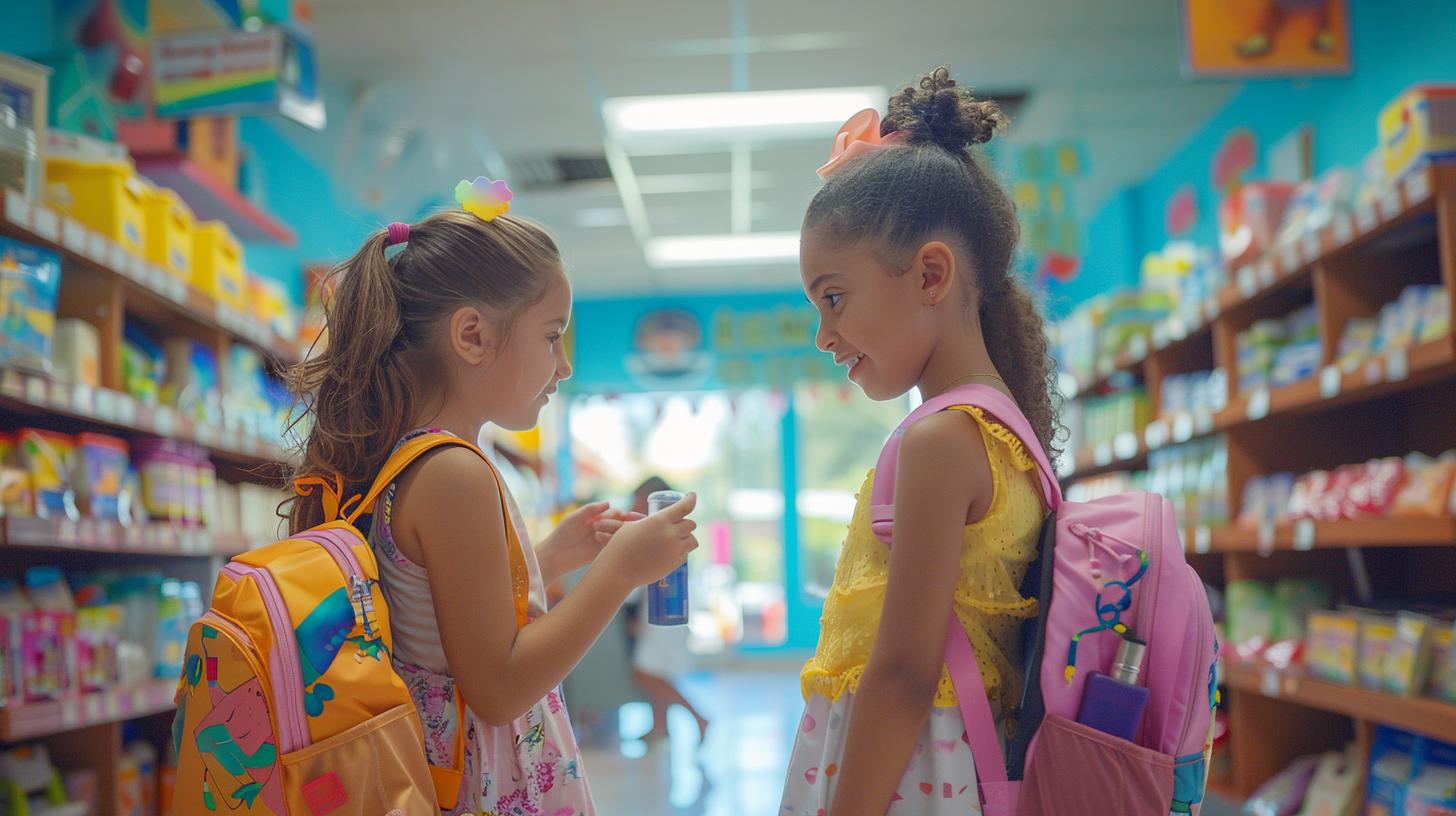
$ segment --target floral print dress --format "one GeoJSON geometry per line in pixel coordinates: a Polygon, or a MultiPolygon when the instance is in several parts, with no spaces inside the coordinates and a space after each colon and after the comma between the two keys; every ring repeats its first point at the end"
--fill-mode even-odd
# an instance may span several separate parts
{"type": "MultiPolygon", "coordinates": [[[[432,765],[449,768],[453,765],[458,736],[463,732],[463,781],[455,808],[444,811],[449,816],[480,813],[489,816],[596,816],[579,750],[559,686],[512,723],[501,727],[492,726],[467,708],[457,707],[455,682],[449,674],[435,619],[426,570],[405,557],[395,545],[390,527],[395,488],[392,484],[377,503],[368,537],[378,560],[382,588],[389,604],[394,647],[394,667],[407,686],[419,712],[424,729],[427,757],[432,765]]],[[[529,542],[521,541],[512,556],[518,615],[528,619],[545,613],[544,595],[538,565],[529,542]]],[[[516,506],[503,485],[513,546],[524,527],[516,506]]],[[[407,435],[400,444],[423,433],[447,433],[439,430],[420,430],[407,435]]]]}

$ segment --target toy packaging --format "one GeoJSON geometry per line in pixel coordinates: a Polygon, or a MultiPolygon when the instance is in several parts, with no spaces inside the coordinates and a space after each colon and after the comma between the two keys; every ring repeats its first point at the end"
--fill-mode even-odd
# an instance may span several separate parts
{"type": "Polygon", "coordinates": [[[1395,181],[1424,161],[1440,161],[1456,159],[1456,85],[1442,84],[1424,84],[1411,87],[1386,106],[1378,117],[1379,140],[1383,157],[1383,168],[1387,178],[1395,181]]]}
{"type": "Polygon", "coordinates": [[[1366,816],[1404,816],[1403,807],[1406,787],[1410,782],[1416,759],[1417,740],[1413,735],[1383,726],[1378,726],[1371,752],[1371,762],[1367,785],[1366,816]]]}
{"type": "Polygon", "coordinates": [[[1424,615],[1403,611],[1397,615],[1395,636],[1390,643],[1386,656],[1382,691],[1402,697],[1415,696],[1423,687],[1430,670],[1431,648],[1431,638],[1439,622],[1424,615]]]}
{"type": "Polygon", "coordinates": [[[75,479],[78,506],[81,512],[92,518],[119,521],[119,497],[123,480],[129,465],[128,447],[125,440],[99,434],[83,433],[76,436],[75,479]]]}
{"type": "Polygon", "coordinates": [[[217,356],[212,350],[197,341],[186,338],[171,338],[163,344],[167,374],[161,395],[161,401],[176,408],[179,414],[194,420],[217,425],[222,425],[222,399],[217,356]]]}
{"type": "Polygon", "coordinates": [[[78,682],[82,691],[97,691],[116,685],[120,680],[117,650],[125,610],[117,605],[80,607],[76,612],[76,658],[78,682]]]}
{"type": "Polygon", "coordinates": [[[35,501],[35,515],[44,518],[67,518],[78,521],[79,515],[71,482],[74,441],[71,437],[53,432],[26,428],[18,432],[21,455],[30,474],[35,501]]]}
{"type": "Polygon", "coordinates": [[[122,373],[125,390],[144,405],[153,406],[159,405],[161,386],[166,377],[166,364],[161,349],[134,324],[128,323],[125,328],[122,356],[122,373]]]}
{"type": "Polygon", "coordinates": [[[84,320],[70,318],[57,321],[51,355],[54,374],[58,379],[95,388],[100,387],[100,344],[99,333],[95,326],[84,320]]]}
{"type": "Polygon", "coordinates": [[[1432,638],[1431,674],[1427,684],[1426,692],[1428,696],[1456,703],[1456,645],[1452,645],[1456,638],[1456,625],[1443,624],[1437,628],[1432,638]]]}
{"type": "Polygon", "coordinates": [[[1280,182],[1256,182],[1242,185],[1223,199],[1218,208],[1220,231],[1220,251],[1226,268],[1232,271],[1256,260],[1270,249],[1284,219],[1285,212],[1296,185],[1280,182]]]}
{"type": "Polygon", "coordinates": [[[1297,816],[1357,816],[1359,808],[1359,791],[1363,767],[1361,752],[1358,743],[1352,743],[1342,752],[1329,752],[1320,757],[1318,766],[1297,816]]]}
{"type": "Polygon", "coordinates": [[[1359,647],[1360,619],[1356,613],[1317,611],[1309,613],[1308,622],[1308,635],[1305,654],[1305,669],[1310,676],[1341,685],[1352,685],[1356,682],[1359,647]]]}
{"type": "Polygon", "coordinates": [[[17,367],[40,373],[49,371],[61,269],[60,256],[55,252],[0,237],[0,302],[4,309],[4,319],[0,326],[0,365],[17,367]]]}
{"type": "Polygon", "coordinates": [[[35,610],[22,615],[22,683],[24,698],[28,701],[57,699],[69,693],[74,688],[75,672],[74,643],[76,621],[74,604],[60,569],[52,567],[36,567],[27,571],[25,578],[27,594],[35,610]]]}
{"type": "Polygon", "coordinates": [[[1456,481],[1456,451],[1450,451],[1434,459],[1419,453],[1413,453],[1407,456],[1405,462],[1406,478],[1392,501],[1390,515],[1395,518],[1438,517],[1447,514],[1447,498],[1452,495],[1453,485],[1456,481]]]}
{"type": "Polygon", "coordinates": [[[0,432],[0,509],[5,516],[29,517],[34,515],[35,507],[30,471],[25,467],[18,449],[15,436],[6,432],[0,432]]]}
{"type": "Polygon", "coordinates": [[[1360,655],[1357,675],[1360,686],[1366,690],[1379,691],[1384,687],[1387,658],[1393,648],[1396,638],[1397,630],[1395,618],[1374,613],[1364,615],[1361,626],[1360,643],[1360,655]]]}

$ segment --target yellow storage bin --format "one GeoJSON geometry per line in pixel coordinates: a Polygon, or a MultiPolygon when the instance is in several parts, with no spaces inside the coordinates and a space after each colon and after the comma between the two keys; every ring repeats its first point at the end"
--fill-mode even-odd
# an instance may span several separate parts
{"type": "Polygon", "coordinates": [[[90,228],[94,229],[137,255],[144,255],[146,226],[143,203],[147,185],[136,175],[132,165],[125,161],[81,161],[54,158],[47,161],[46,197],[48,202],[90,228]]]}
{"type": "Polygon", "coordinates": [[[183,281],[192,280],[196,219],[190,208],[173,190],[165,188],[148,188],[144,200],[146,231],[146,257],[183,281]]]}
{"type": "Polygon", "coordinates": [[[242,247],[224,223],[217,221],[197,223],[194,233],[194,240],[192,284],[222,304],[244,313],[248,312],[247,285],[243,264],[242,247]]]}

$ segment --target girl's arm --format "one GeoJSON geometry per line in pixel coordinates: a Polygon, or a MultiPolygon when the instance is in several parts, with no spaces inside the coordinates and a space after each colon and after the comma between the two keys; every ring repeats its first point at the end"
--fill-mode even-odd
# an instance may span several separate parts
{"type": "Polygon", "coordinates": [[[640,514],[610,509],[609,502],[598,502],[583,506],[563,517],[558,524],[535,548],[544,584],[549,586],[562,576],[589,565],[600,553],[611,537],[626,522],[643,518],[640,514]]]}
{"type": "Polygon", "coordinates": [[[981,518],[989,507],[994,487],[986,449],[974,419],[957,410],[930,415],[911,426],[902,438],[895,481],[895,520],[885,600],[876,642],[855,695],[838,782],[832,801],[832,816],[884,816],[924,728],[942,674],[946,635],[953,604],[967,521],[981,518]]]}
{"type": "Polygon", "coordinates": [[[449,447],[430,457],[400,480],[394,515],[396,532],[416,544],[428,572],[438,626],[450,672],[472,711],[493,725],[502,726],[518,718],[563,680],[609,623],[633,587],[657,580],[684,562],[688,552],[696,547],[692,522],[684,518],[696,502],[693,496],[651,518],[624,525],[574,590],[546,614],[517,630],[512,591],[512,579],[499,489],[489,466],[470,450],[449,447]]]}

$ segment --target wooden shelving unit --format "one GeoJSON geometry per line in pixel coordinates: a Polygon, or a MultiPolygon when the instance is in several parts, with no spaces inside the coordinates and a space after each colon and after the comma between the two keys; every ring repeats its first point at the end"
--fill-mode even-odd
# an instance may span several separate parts
{"type": "MultiPolygon", "coordinates": [[[[156,337],[185,336],[204,344],[217,354],[222,387],[228,387],[231,344],[241,341],[262,351],[275,370],[300,361],[300,349],[251,317],[222,306],[161,269],[48,207],[33,205],[11,191],[0,189],[0,235],[58,251],[63,261],[56,316],[86,320],[99,330],[101,359],[100,388],[63,382],[28,372],[0,369],[0,430],[31,426],[69,433],[95,431],[130,438],[163,437],[186,441],[207,449],[222,481],[277,483],[285,454],[278,442],[226,427],[193,421],[166,407],[145,406],[124,392],[120,352],[126,321],[135,320],[156,337]]],[[[148,568],[201,584],[206,597],[224,560],[262,543],[204,528],[158,522],[128,528],[109,521],[0,517],[0,576],[19,577],[29,565],[60,564],[69,569],[148,568]]],[[[23,703],[15,700],[0,708],[0,747],[37,740],[45,742],[57,764],[98,770],[98,816],[114,816],[116,805],[114,769],[122,748],[123,722],[137,720],[142,734],[162,748],[167,738],[175,679],[160,679],[136,685],[72,695],[60,700],[23,703]]],[[[285,241],[294,236],[284,225],[263,221],[254,225],[285,241]]]]}
{"type": "MultiPolygon", "coordinates": [[[[1408,285],[1439,283],[1456,293],[1456,165],[1436,165],[1414,175],[1376,202],[1232,274],[1233,283],[1202,304],[1195,320],[1165,319],[1077,390],[1097,392],[1118,376],[1143,383],[1155,414],[1142,436],[1109,450],[1078,451],[1067,482],[1146,467],[1148,452],[1221,433],[1226,440],[1229,517],[1238,518],[1244,485],[1250,478],[1288,471],[1299,473],[1417,451],[1434,456],[1456,445],[1456,339],[1451,335],[1378,356],[1350,371],[1336,367],[1339,337],[1349,319],[1374,317],[1408,285]],[[1239,392],[1236,375],[1236,336],[1256,320],[1281,316],[1312,302],[1318,315],[1323,366],[1305,380],[1277,388],[1239,392]],[[1229,373],[1225,408],[1200,415],[1157,416],[1163,377],[1217,368],[1229,373]]],[[[1360,601],[1362,594],[1448,602],[1456,596],[1456,517],[1263,524],[1251,530],[1234,525],[1186,528],[1182,534],[1190,562],[1209,583],[1315,574],[1327,577],[1339,597],[1360,601]]],[[[1243,798],[1298,756],[1338,748],[1353,738],[1368,751],[1376,724],[1390,725],[1456,743],[1456,706],[1429,699],[1403,699],[1231,662],[1226,676],[1225,703],[1229,717],[1233,772],[1218,788],[1225,797],[1243,798]]]]}

